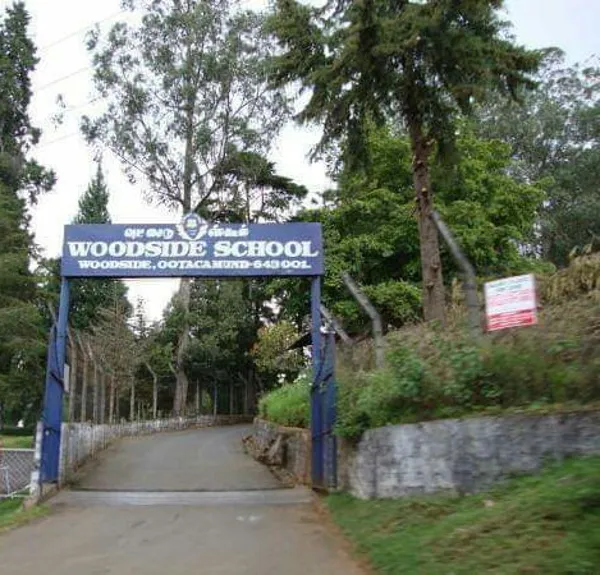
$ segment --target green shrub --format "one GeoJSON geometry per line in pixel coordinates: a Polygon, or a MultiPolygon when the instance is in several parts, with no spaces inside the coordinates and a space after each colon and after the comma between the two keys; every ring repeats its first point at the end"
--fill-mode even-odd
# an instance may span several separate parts
{"type": "MultiPolygon", "coordinates": [[[[563,404],[584,404],[600,400],[600,301],[591,296],[550,307],[542,313],[539,326],[509,330],[487,335],[476,341],[471,338],[467,329],[460,325],[441,331],[439,327],[414,326],[387,334],[387,368],[380,371],[368,371],[370,362],[363,365],[346,356],[338,363],[337,378],[339,386],[338,434],[348,437],[357,437],[367,429],[389,424],[406,423],[514,408],[526,408],[563,404]]],[[[358,350],[353,357],[365,356],[364,352],[358,350]]]]}
{"type": "Polygon", "coordinates": [[[310,387],[311,379],[308,372],[304,372],[292,383],[285,384],[273,390],[261,398],[259,402],[259,415],[262,418],[281,425],[291,427],[308,427],[310,419],[310,387]]]}
{"type": "MultiPolygon", "coordinates": [[[[393,424],[414,422],[484,413],[497,413],[503,410],[571,406],[600,402],[600,298],[598,292],[547,307],[540,315],[539,326],[501,331],[474,340],[465,325],[459,322],[442,330],[439,326],[420,324],[387,334],[387,366],[383,371],[372,370],[372,356],[369,341],[350,350],[339,350],[336,371],[338,386],[338,411],[337,434],[356,439],[367,429],[393,424]]],[[[283,425],[309,426],[310,376],[306,373],[300,380],[275,390],[260,401],[260,416],[283,425]]]]}

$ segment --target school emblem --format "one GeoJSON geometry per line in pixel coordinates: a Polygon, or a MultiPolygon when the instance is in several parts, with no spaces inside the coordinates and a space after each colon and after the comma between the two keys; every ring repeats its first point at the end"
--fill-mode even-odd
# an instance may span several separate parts
{"type": "Polygon", "coordinates": [[[183,238],[192,241],[198,240],[206,235],[209,227],[207,222],[205,221],[195,213],[190,213],[185,216],[177,227],[178,233],[183,238]]]}

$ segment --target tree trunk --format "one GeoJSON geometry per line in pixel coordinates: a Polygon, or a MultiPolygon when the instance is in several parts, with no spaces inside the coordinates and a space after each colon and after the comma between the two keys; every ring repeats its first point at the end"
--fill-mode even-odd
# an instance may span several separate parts
{"type": "Polygon", "coordinates": [[[158,379],[156,375],[154,375],[153,378],[153,402],[152,409],[153,419],[157,419],[158,394],[158,379]]]}
{"type": "Polygon", "coordinates": [[[249,388],[248,381],[244,379],[243,404],[243,415],[247,416],[249,413],[249,388]]]}
{"type": "Polygon", "coordinates": [[[77,344],[70,329],[69,331],[70,350],[70,361],[69,392],[69,422],[72,423],[75,421],[77,376],[77,344]]]}
{"type": "MultiPolygon", "coordinates": [[[[194,88],[193,78],[186,74],[184,78],[185,108],[185,136],[184,159],[182,185],[183,189],[182,206],[184,215],[192,211],[192,198],[194,169],[195,165],[194,158],[195,152],[194,147],[195,125],[195,107],[197,92],[194,88]]],[[[187,396],[189,381],[184,369],[184,362],[189,340],[189,316],[191,282],[190,278],[181,278],[178,297],[184,319],[182,325],[177,349],[175,366],[176,372],[176,385],[173,411],[176,416],[184,415],[187,402],[187,396]]],[[[191,39],[188,39],[186,50],[186,62],[191,58],[192,50],[191,39]]]]}
{"type": "Polygon", "coordinates": [[[130,411],[129,418],[131,422],[133,422],[135,418],[135,378],[131,378],[130,397],[130,411]]]}
{"type": "Polygon", "coordinates": [[[99,421],[102,426],[105,422],[106,412],[106,374],[103,372],[101,375],[101,379],[100,402],[100,406],[99,421]]]}
{"type": "Polygon", "coordinates": [[[409,124],[409,129],[413,154],[413,177],[417,203],[422,274],[422,287],[424,318],[426,322],[436,320],[445,323],[445,297],[441,264],[438,232],[435,225],[430,216],[433,206],[433,195],[430,182],[429,168],[430,146],[423,133],[421,125],[416,121],[409,124]]]}
{"type": "Polygon", "coordinates": [[[93,423],[98,423],[100,418],[99,417],[99,384],[98,369],[97,365],[94,361],[92,365],[93,367],[94,378],[93,389],[93,413],[92,417],[93,423]]]}
{"type": "Polygon", "coordinates": [[[234,386],[232,381],[230,381],[229,384],[229,415],[233,415],[234,411],[234,386]]]}
{"type": "Polygon", "coordinates": [[[200,387],[200,383],[196,381],[196,385],[195,406],[195,410],[196,416],[200,415],[201,405],[201,400],[200,391],[201,393],[200,387]]]}
{"type": "Polygon", "coordinates": [[[218,395],[217,384],[215,383],[213,384],[214,388],[213,411],[213,415],[216,416],[218,412],[218,395]]]}
{"type": "Polygon", "coordinates": [[[179,341],[177,348],[175,367],[176,375],[176,385],[173,410],[175,416],[183,416],[185,412],[189,382],[187,375],[184,369],[185,356],[189,341],[189,318],[191,280],[188,278],[182,278],[180,284],[178,296],[178,304],[181,308],[183,319],[179,341]]]}
{"type": "Polygon", "coordinates": [[[153,419],[157,419],[158,390],[158,377],[157,375],[148,362],[145,363],[145,364],[153,379],[153,385],[152,394],[153,398],[152,405],[152,415],[153,419]]]}
{"type": "Polygon", "coordinates": [[[84,350],[83,355],[83,371],[82,384],[81,399],[80,420],[82,423],[86,421],[87,415],[87,399],[88,377],[89,367],[88,356],[84,350]]]}
{"type": "Polygon", "coordinates": [[[115,410],[115,382],[114,375],[111,379],[110,387],[109,406],[109,422],[111,425],[114,424],[115,410]]]}

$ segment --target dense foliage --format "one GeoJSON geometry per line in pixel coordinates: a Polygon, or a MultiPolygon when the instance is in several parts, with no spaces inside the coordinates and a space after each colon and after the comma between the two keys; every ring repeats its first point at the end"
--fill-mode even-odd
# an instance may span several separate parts
{"type": "Polygon", "coordinates": [[[418,229],[423,311],[425,320],[444,320],[444,288],[438,234],[431,217],[435,189],[432,185],[430,159],[436,149],[443,156],[453,145],[457,117],[471,112],[474,104],[497,94],[517,99],[519,90],[533,87],[531,75],[536,71],[541,55],[514,44],[499,13],[503,0],[472,0],[468,2],[449,0],[429,0],[424,2],[376,0],[330,0],[321,8],[309,7],[294,0],[277,0],[269,25],[282,51],[273,60],[275,85],[299,85],[311,94],[298,117],[301,122],[322,122],[323,132],[319,150],[345,139],[345,159],[355,165],[369,159],[369,148],[365,146],[365,135],[372,121],[381,124],[390,121],[402,125],[408,136],[418,229]]]}
{"type": "MultiPolygon", "coordinates": [[[[337,176],[338,188],[327,193],[327,202],[324,208],[303,213],[300,217],[323,222],[326,246],[326,274],[323,297],[326,303],[344,322],[350,331],[362,331],[367,322],[342,282],[340,274],[346,270],[361,284],[382,315],[386,325],[396,328],[421,318],[420,265],[418,226],[413,217],[414,210],[409,140],[403,133],[393,133],[387,128],[372,133],[367,143],[371,160],[367,168],[344,166],[337,176]]],[[[542,187],[515,180],[507,173],[513,164],[510,147],[499,140],[486,140],[475,136],[469,125],[464,124],[455,144],[460,161],[453,167],[438,165],[432,170],[432,182],[436,190],[436,205],[451,228],[480,276],[489,277],[518,273],[540,267],[540,262],[524,255],[520,247],[528,241],[545,194],[542,187]]],[[[292,318],[306,308],[305,298],[287,297],[285,312],[292,318]]],[[[441,260],[449,278],[457,274],[456,264],[444,248],[441,260]]]]}
{"type": "Polygon", "coordinates": [[[509,172],[516,181],[529,183],[542,182],[548,194],[540,212],[538,225],[530,240],[532,251],[559,266],[567,265],[572,250],[582,250],[588,245],[599,241],[600,235],[600,95],[599,87],[600,71],[597,57],[587,62],[567,67],[562,53],[554,50],[548,52],[539,76],[539,88],[525,95],[520,105],[490,102],[478,111],[475,129],[482,138],[499,138],[510,145],[513,160],[509,172]]]}
{"type": "Polygon", "coordinates": [[[52,188],[55,176],[30,158],[30,153],[40,138],[40,132],[30,123],[29,110],[32,94],[30,77],[37,63],[35,47],[28,37],[29,17],[22,2],[17,2],[0,15],[0,425],[5,418],[37,417],[42,388],[46,329],[40,309],[37,286],[29,265],[36,250],[29,229],[28,203],[35,202],[38,194],[52,188]]]}
{"type": "MultiPolygon", "coordinates": [[[[386,425],[517,409],[567,409],[571,406],[600,403],[600,261],[596,255],[575,259],[569,269],[540,279],[540,293],[546,305],[540,315],[539,326],[490,334],[475,341],[464,325],[460,310],[452,315],[457,319],[443,330],[434,325],[421,324],[390,332],[386,338],[387,364],[385,370],[373,370],[369,345],[365,344],[339,353],[336,377],[339,387],[338,434],[354,439],[367,429],[386,425]]],[[[308,389],[294,383],[271,393],[261,401],[261,414],[282,425],[289,425],[291,416],[296,423],[309,419],[308,389]]]]}
{"type": "Polygon", "coordinates": [[[297,377],[293,382],[285,383],[280,387],[275,389],[262,397],[259,403],[259,416],[264,419],[289,427],[295,427],[308,428],[310,420],[309,414],[310,410],[310,389],[312,380],[310,372],[304,372],[297,377]]]}
{"type": "MultiPolygon", "coordinates": [[[[88,37],[98,97],[104,105],[102,114],[82,119],[83,130],[89,141],[118,155],[129,178],[145,186],[150,201],[219,222],[319,221],[324,226],[326,266],[322,302],[356,340],[370,332],[370,322],[343,284],[340,272],[349,272],[381,314],[388,336],[389,365],[385,372],[370,373],[367,362],[341,372],[344,411],[339,430],[351,435],[373,425],[493,408],[596,399],[594,304],[586,295],[599,284],[594,255],[600,234],[599,149],[600,73],[595,61],[567,68],[558,51],[531,52],[514,44],[501,17],[502,0],[391,2],[380,0],[328,2],[319,10],[291,0],[279,0],[265,13],[249,11],[234,1],[126,0],[125,7],[141,17],[115,24],[105,36],[93,31],[88,37]],[[434,208],[442,215],[474,267],[479,280],[534,271],[550,306],[543,313],[545,326],[474,343],[455,324],[449,295],[459,271],[428,216],[434,208]],[[327,159],[334,187],[310,196],[303,185],[278,172],[269,155],[278,132],[291,115],[294,86],[311,92],[299,105],[299,121],[321,123],[324,138],[315,153],[327,159]],[[448,314],[450,329],[418,325],[422,318],[443,320],[448,314]]],[[[162,412],[211,411],[254,412],[258,397],[275,388],[261,403],[260,412],[293,425],[306,425],[308,405],[304,380],[280,387],[282,377],[293,382],[306,361],[301,351],[288,350],[309,328],[309,281],[282,278],[275,280],[184,280],[159,322],[148,324],[139,305],[134,318],[123,283],[107,280],[73,281],[71,324],[91,344],[114,393],[113,411],[133,410],[133,400],[162,412]]],[[[31,76],[38,59],[27,35],[28,15],[19,1],[2,16],[0,32],[0,412],[13,420],[37,414],[42,390],[46,336],[59,288],[57,260],[40,261],[29,227],[28,209],[39,193],[52,187],[54,176],[30,158],[40,135],[30,122],[31,76]]],[[[77,223],[110,223],[107,188],[101,166],[80,199],[77,223]]]]}

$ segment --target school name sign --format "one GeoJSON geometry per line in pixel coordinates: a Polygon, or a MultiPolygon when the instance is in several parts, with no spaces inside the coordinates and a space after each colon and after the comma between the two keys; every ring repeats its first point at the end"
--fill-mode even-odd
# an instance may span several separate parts
{"type": "Polygon", "coordinates": [[[62,275],[66,277],[170,277],[193,276],[221,277],[236,276],[321,276],[324,270],[321,225],[316,223],[260,224],[219,224],[207,223],[194,214],[189,214],[178,224],[153,225],[91,224],[65,226],[65,232],[62,263],[62,275]]]}

